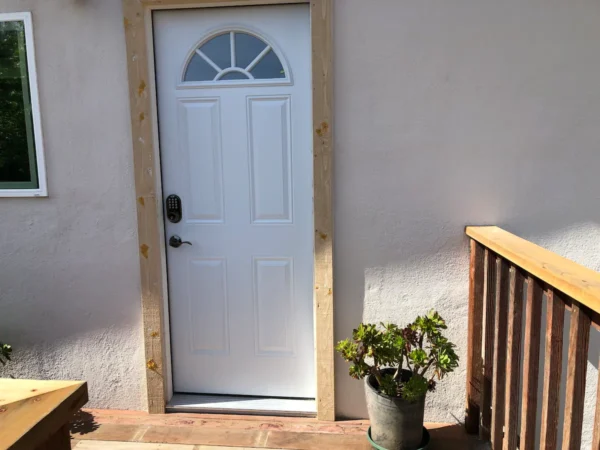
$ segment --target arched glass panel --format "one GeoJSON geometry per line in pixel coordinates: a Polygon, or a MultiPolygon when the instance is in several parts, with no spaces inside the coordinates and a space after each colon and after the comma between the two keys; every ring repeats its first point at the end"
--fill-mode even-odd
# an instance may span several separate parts
{"type": "Polygon", "coordinates": [[[205,61],[202,57],[195,53],[190,60],[187,67],[185,74],[184,81],[206,81],[213,80],[217,76],[218,72],[205,61]]]}
{"type": "Polygon", "coordinates": [[[254,36],[244,33],[235,33],[235,41],[236,63],[237,67],[246,67],[266,48],[267,44],[254,36]]]}
{"type": "Polygon", "coordinates": [[[258,79],[271,78],[285,78],[286,74],[280,61],[276,54],[271,49],[256,65],[250,72],[254,78],[258,79]]]}
{"type": "Polygon", "coordinates": [[[205,43],[199,48],[203,53],[219,67],[223,69],[227,68],[231,66],[231,59],[230,34],[228,33],[216,36],[205,43]]]}
{"type": "Polygon", "coordinates": [[[184,81],[189,82],[245,80],[250,79],[277,79],[286,78],[285,70],[277,55],[270,45],[259,38],[248,33],[232,31],[216,35],[197,48],[188,62],[184,74],[184,81]]]}

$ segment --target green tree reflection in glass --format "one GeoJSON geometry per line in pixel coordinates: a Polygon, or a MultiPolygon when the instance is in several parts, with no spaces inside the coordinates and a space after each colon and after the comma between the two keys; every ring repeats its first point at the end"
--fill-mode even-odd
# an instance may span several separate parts
{"type": "Polygon", "coordinates": [[[6,21],[0,23],[0,189],[35,189],[39,186],[37,176],[34,138],[27,66],[27,55],[24,26],[23,21],[6,21]]]}

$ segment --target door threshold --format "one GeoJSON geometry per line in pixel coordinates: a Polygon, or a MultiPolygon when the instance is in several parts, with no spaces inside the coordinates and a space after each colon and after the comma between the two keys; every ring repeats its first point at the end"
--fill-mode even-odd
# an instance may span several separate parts
{"type": "Polygon", "coordinates": [[[300,399],[257,397],[219,395],[179,394],[175,393],[166,406],[166,412],[203,413],[222,414],[259,415],[301,417],[316,417],[316,401],[312,399],[300,399]]]}

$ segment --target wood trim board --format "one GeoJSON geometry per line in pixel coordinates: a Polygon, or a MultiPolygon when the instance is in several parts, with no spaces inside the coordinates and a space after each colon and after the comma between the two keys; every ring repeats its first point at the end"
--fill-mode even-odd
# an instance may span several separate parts
{"type": "Polygon", "coordinates": [[[315,351],[317,390],[317,417],[321,420],[335,420],[333,305],[333,238],[332,183],[333,142],[332,133],[332,97],[333,93],[332,66],[332,18],[333,0],[123,0],[123,6],[132,134],[141,280],[143,329],[145,351],[148,409],[149,413],[164,413],[169,390],[168,324],[165,318],[166,282],[161,190],[159,165],[157,161],[157,120],[155,96],[153,92],[154,68],[151,43],[151,10],[165,9],[310,3],[313,92],[314,214],[314,291],[315,351]]]}

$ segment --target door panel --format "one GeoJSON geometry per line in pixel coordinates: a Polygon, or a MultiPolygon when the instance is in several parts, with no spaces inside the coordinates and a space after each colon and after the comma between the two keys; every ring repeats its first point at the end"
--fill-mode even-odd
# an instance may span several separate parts
{"type": "Polygon", "coordinates": [[[292,194],[291,159],[290,102],[289,97],[249,97],[247,114],[248,120],[250,166],[252,223],[290,223],[292,219],[292,194]]]}
{"type": "Polygon", "coordinates": [[[153,14],[163,195],[177,194],[182,199],[182,220],[178,223],[165,222],[166,240],[175,234],[191,244],[167,249],[174,390],[178,392],[312,398],[315,394],[313,319],[313,237],[310,36],[309,10],[307,4],[263,7],[217,8],[198,10],[158,11],[153,14]]]}
{"type": "Polygon", "coordinates": [[[189,196],[187,220],[199,223],[223,223],[223,199],[222,157],[220,111],[219,113],[219,99],[179,99],[179,120],[182,151],[183,155],[188,155],[188,162],[187,167],[189,184],[188,188],[189,196]]]}

